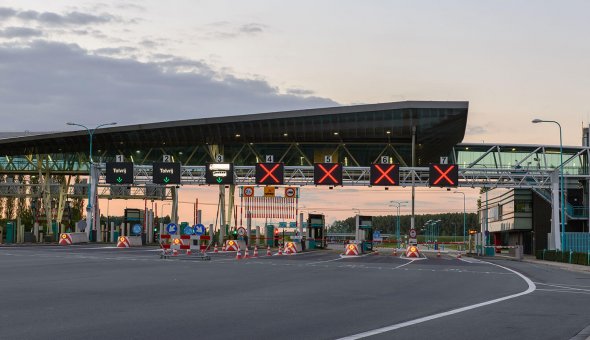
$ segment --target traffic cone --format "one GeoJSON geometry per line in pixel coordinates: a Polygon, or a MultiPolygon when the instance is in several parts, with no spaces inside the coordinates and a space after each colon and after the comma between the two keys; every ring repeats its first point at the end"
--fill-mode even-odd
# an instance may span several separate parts
{"type": "Polygon", "coordinates": [[[373,254],[375,255],[379,255],[379,250],[376,248],[375,247],[373,254]]]}
{"type": "Polygon", "coordinates": [[[279,245],[278,251],[278,255],[283,255],[281,246],[279,245]]]}
{"type": "Polygon", "coordinates": [[[219,252],[217,242],[214,247],[214,253],[218,253],[219,252]]]}
{"type": "Polygon", "coordinates": [[[270,251],[270,246],[268,246],[267,249],[266,256],[272,256],[271,249],[270,251]]]}
{"type": "Polygon", "coordinates": [[[437,255],[438,258],[442,257],[441,256],[440,250],[438,250],[437,255]]]}
{"type": "Polygon", "coordinates": [[[173,256],[178,256],[178,250],[177,249],[173,249],[173,256]]]}
{"type": "Polygon", "coordinates": [[[250,258],[249,251],[247,247],[245,250],[244,257],[244,259],[246,259],[250,258]]]}
{"type": "Polygon", "coordinates": [[[394,248],[393,251],[392,255],[395,256],[397,256],[397,248],[394,248]]]}
{"type": "Polygon", "coordinates": [[[251,257],[257,258],[258,256],[258,250],[256,245],[254,249],[253,256],[251,257]]]}
{"type": "Polygon", "coordinates": [[[206,254],[205,249],[202,249],[201,251],[201,255],[205,256],[206,254]]]}
{"type": "Polygon", "coordinates": [[[240,260],[242,259],[241,254],[241,252],[239,248],[238,249],[236,253],[236,260],[240,260]]]}
{"type": "Polygon", "coordinates": [[[191,255],[192,252],[191,249],[187,249],[186,251],[186,255],[191,255]]]}
{"type": "Polygon", "coordinates": [[[226,243],[222,244],[222,251],[226,251],[226,245],[225,244],[226,243]]]}
{"type": "Polygon", "coordinates": [[[461,259],[461,252],[459,252],[457,256],[457,259],[461,259]]]}

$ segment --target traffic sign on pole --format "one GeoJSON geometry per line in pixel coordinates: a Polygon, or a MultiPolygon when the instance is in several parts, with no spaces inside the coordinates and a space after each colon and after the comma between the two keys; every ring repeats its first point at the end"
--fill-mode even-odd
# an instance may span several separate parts
{"type": "Polygon", "coordinates": [[[198,236],[205,234],[206,230],[205,226],[202,224],[197,224],[193,226],[193,233],[196,235],[200,235],[198,236]]]}
{"type": "Polygon", "coordinates": [[[176,234],[178,230],[178,226],[174,223],[169,223],[166,227],[168,234],[172,235],[176,234]]]}

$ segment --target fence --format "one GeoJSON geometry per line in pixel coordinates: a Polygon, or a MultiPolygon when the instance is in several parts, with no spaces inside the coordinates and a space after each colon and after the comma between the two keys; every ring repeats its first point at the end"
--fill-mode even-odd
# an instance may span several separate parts
{"type": "Polygon", "coordinates": [[[564,239],[564,251],[585,252],[583,253],[590,251],[590,233],[578,232],[566,232],[564,239]]]}

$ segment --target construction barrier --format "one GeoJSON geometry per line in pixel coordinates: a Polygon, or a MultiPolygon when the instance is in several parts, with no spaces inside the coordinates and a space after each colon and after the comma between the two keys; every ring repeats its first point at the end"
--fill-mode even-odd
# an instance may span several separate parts
{"type": "Polygon", "coordinates": [[[226,240],[225,245],[225,251],[238,251],[238,249],[247,249],[245,241],[241,240],[226,240]]]}
{"type": "Polygon", "coordinates": [[[352,243],[345,246],[345,251],[344,255],[349,256],[358,256],[359,254],[359,252],[358,245],[352,243]]]}
{"type": "Polygon", "coordinates": [[[299,243],[291,242],[287,242],[285,246],[285,254],[295,254],[302,251],[301,248],[301,244],[299,243]]]}
{"type": "Polygon", "coordinates": [[[89,242],[87,233],[82,232],[77,232],[73,233],[61,233],[59,239],[59,245],[68,245],[80,243],[85,243],[89,242]]]}
{"type": "Polygon", "coordinates": [[[137,247],[142,246],[142,243],[141,236],[120,236],[118,239],[117,246],[118,248],[122,248],[137,247]]]}
{"type": "Polygon", "coordinates": [[[420,256],[418,249],[416,246],[409,246],[406,251],[406,252],[405,256],[409,258],[419,258],[420,256]]]}

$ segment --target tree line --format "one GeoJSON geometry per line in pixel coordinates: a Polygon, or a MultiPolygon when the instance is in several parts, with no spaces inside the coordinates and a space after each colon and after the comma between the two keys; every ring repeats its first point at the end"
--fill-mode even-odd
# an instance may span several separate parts
{"type": "MultiPolygon", "coordinates": [[[[415,215],[415,227],[419,232],[426,225],[427,221],[440,221],[436,224],[440,229],[440,235],[463,235],[463,225],[464,217],[463,213],[442,213],[440,214],[431,214],[415,215]]],[[[372,220],[373,226],[373,230],[381,231],[382,234],[395,234],[397,223],[397,216],[389,215],[384,216],[373,216],[372,220]]],[[[355,233],[355,217],[350,217],[346,219],[335,221],[328,229],[329,232],[340,233],[355,233]]],[[[477,213],[468,213],[465,215],[466,225],[466,229],[478,228],[479,222],[477,213]]],[[[400,234],[408,234],[411,224],[411,215],[402,215],[400,218],[400,234]]]]}

